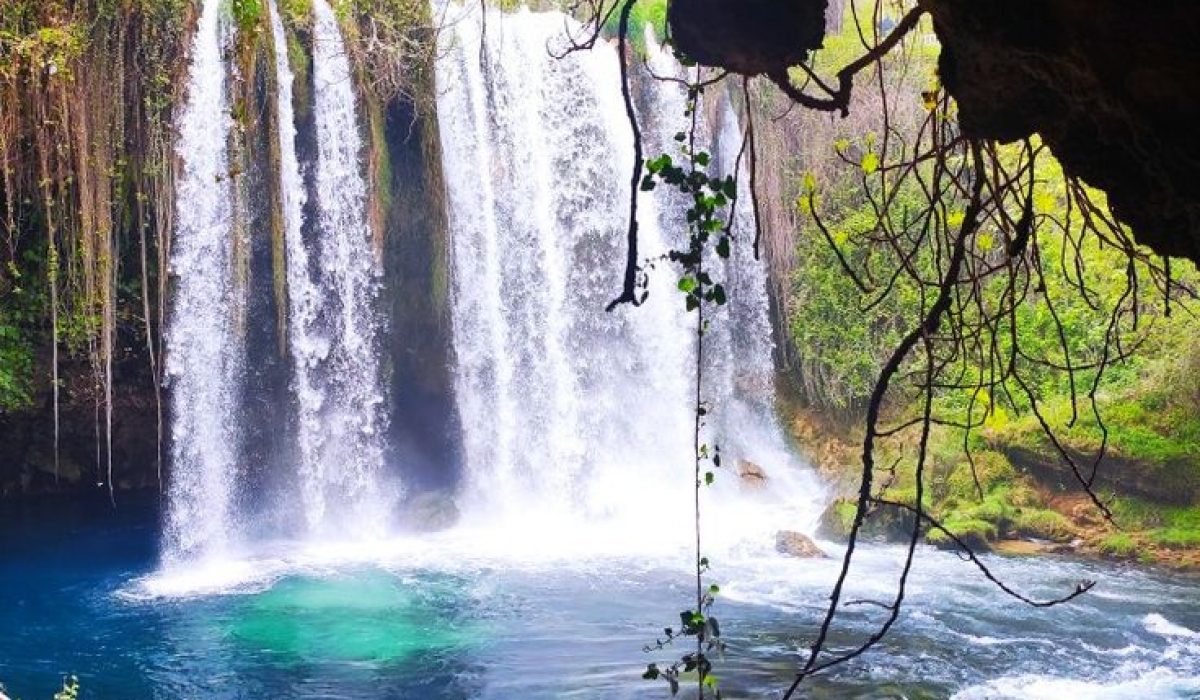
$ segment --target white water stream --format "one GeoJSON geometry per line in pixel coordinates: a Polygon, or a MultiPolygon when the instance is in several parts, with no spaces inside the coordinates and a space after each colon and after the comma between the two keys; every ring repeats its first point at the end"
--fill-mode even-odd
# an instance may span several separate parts
{"type": "Polygon", "coordinates": [[[176,151],[184,166],[177,180],[175,240],[171,249],[170,271],[176,283],[167,335],[166,375],[172,392],[171,429],[171,482],[165,529],[165,559],[170,563],[201,556],[219,556],[229,545],[236,526],[236,501],[241,435],[238,412],[244,353],[242,339],[236,331],[235,311],[241,303],[233,284],[233,212],[228,139],[231,126],[224,57],[231,36],[221,17],[222,0],[204,0],[192,45],[189,90],[178,121],[179,136],[176,151]]]}

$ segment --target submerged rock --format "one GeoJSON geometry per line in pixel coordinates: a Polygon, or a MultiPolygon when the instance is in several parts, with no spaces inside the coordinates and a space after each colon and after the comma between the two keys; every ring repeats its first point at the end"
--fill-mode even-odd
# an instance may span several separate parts
{"type": "Polygon", "coordinates": [[[824,551],[812,541],[812,539],[800,532],[787,530],[782,530],[776,533],[775,542],[775,550],[786,555],[801,558],[824,558],[826,555],[824,551]]]}

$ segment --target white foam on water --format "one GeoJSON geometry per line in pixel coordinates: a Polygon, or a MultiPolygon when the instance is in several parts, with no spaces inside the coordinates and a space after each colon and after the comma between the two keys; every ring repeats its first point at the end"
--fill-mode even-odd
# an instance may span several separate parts
{"type": "Polygon", "coordinates": [[[1194,700],[1200,692],[1200,678],[1193,676],[1183,676],[1165,669],[1153,669],[1135,678],[1103,682],[1038,675],[1025,675],[1001,678],[954,693],[951,700],[1194,700]]]}
{"type": "Polygon", "coordinates": [[[1148,631],[1166,637],[1174,637],[1192,639],[1200,639],[1200,633],[1174,623],[1157,613],[1152,613],[1145,616],[1142,620],[1143,627],[1148,631]]]}

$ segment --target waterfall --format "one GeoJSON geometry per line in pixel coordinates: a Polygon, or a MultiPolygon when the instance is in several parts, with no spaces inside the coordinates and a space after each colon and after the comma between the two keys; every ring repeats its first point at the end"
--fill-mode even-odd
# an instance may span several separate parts
{"type": "Polygon", "coordinates": [[[383,473],[384,436],[388,423],[378,350],[378,256],[366,218],[367,187],[349,62],[334,12],[324,0],[314,1],[312,113],[317,147],[307,180],[298,154],[294,88],[285,30],[276,2],[267,2],[275,60],[278,168],[266,177],[278,177],[286,264],[287,351],[291,359],[290,400],[294,446],[265,465],[294,491],[275,494],[276,503],[262,503],[265,494],[247,492],[242,401],[260,399],[245,396],[246,338],[240,316],[245,307],[234,259],[238,209],[234,203],[229,144],[232,124],[226,61],[232,28],[222,16],[222,0],[205,0],[193,44],[188,97],[179,117],[177,152],[185,165],[177,186],[177,222],[170,269],[177,281],[168,333],[168,373],[172,390],[172,466],[164,554],[166,564],[223,556],[265,530],[256,513],[272,513],[275,529],[307,537],[367,538],[381,533],[398,490],[383,473]],[[310,193],[315,194],[316,216],[305,216],[310,193]]]}
{"type": "MultiPolygon", "coordinates": [[[[474,6],[449,5],[437,75],[439,121],[451,232],[452,319],[456,368],[456,398],[464,431],[466,511],[483,517],[544,522],[614,519],[647,529],[656,521],[690,522],[679,514],[690,509],[691,429],[695,352],[695,314],[685,314],[673,267],[661,262],[652,273],[649,303],[605,313],[604,306],[620,290],[625,254],[625,219],[633,143],[621,95],[616,51],[606,43],[559,59],[566,31],[583,31],[559,13],[488,11],[487,20],[474,6]]],[[[730,467],[741,457],[769,462],[780,483],[804,481],[787,449],[773,413],[772,349],[763,263],[752,256],[753,219],[746,190],[736,215],[737,251],[728,262],[714,263],[715,278],[724,279],[736,299],[713,315],[713,331],[705,339],[705,398],[717,408],[704,440],[720,442],[730,467]]],[[[648,259],[683,244],[686,203],[662,187],[639,197],[641,254],[648,259]]],[[[672,136],[687,127],[681,86],[662,81],[641,92],[652,103],[643,125],[648,155],[678,147],[672,136]]],[[[717,151],[718,167],[731,169],[742,144],[735,114],[727,103],[719,125],[701,128],[717,151]]],[[[679,68],[652,48],[657,73],[679,68]]],[[[810,480],[797,488],[811,500],[818,491],[810,480]]],[[[735,477],[723,488],[737,489],[735,477]]]]}
{"type": "MultiPolygon", "coordinates": [[[[317,149],[316,168],[319,220],[316,268],[295,273],[312,275],[317,288],[310,320],[295,361],[309,386],[297,383],[301,404],[301,476],[307,525],[315,533],[341,528],[341,534],[380,532],[387,512],[383,481],[384,437],[388,421],[379,360],[377,300],[380,268],[366,216],[367,184],[361,162],[362,146],[348,55],[333,10],[325,0],[314,0],[313,46],[314,104],[317,149]]],[[[289,268],[300,266],[302,261],[289,261],[289,268]]]]}
{"type": "MultiPolygon", "coordinates": [[[[648,304],[602,311],[621,286],[625,254],[625,217],[633,144],[622,98],[616,49],[605,43],[562,59],[564,15],[489,10],[488,31],[477,8],[450,4],[466,14],[447,23],[435,78],[449,226],[450,309],[456,401],[465,467],[457,504],[470,518],[547,522],[620,521],[644,530],[651,522],[689,523],[692,444],[696,315],[685,313],[672,266],[661,260],[652,271],[648,304]]],[[[164,561],[195,560],[278,535],[320,540],[372,539],[387,533],[403,488],[387,467],[389,416],[380,303],[382,247],[368,223],[369,190],[351,66],[335,14],[326,0],[312,4],[311,122],[298,121],[287,34],[276,1],[266,3],[274,54],[278,164],[264,176],[277,178],[287,296],[288,422],[280,427],[283,449],[265,465],[280,493],[257,489],[244,473],[247,449],[239,426],[247,416],[246,348],[245,325],[244,284],[235,284],[236,208],[230,174],[229,23],[220,18],[220,0],[206,0],[194,41],[189,94],[179,118],[178,154],[184,160],[171,269],[177,281],[168,336],[168,373],[172,384],[173,466],[164,561]]],[[[741,456],[768,466],[774,484],[794,483],[795,465],[775,418],[764,265],[752,256],[753,216],[743,184],[731,259],[711,261],[709,270],[731,290],[731,303],[712,312],[713,330],[705,336],[704,398],[713,408],[703,440],[720,444],[728,467],[741,456]]],[[[686,241],[685,200],[664,186],[639,195],[641,255],[656,258],[686,241]]],[[[639,91],[648,154],[678,147],[672,136],[687,126],[681,85],[645,79],[639,91]]],[[[736,115],[727,98],[701,133],[722,173],[733,168],[741,144],[736,115]]],[[[657,74],[681,70],[648,41],[657,74]]],[[[718,487],[736,493],[739,481],[732,477],[718,487]]],[[[808,483],[783,495],[817,491],[808,483]]]]}
{"type": "Polygon", "coordinates": [[[221,0],[204,0],[192,46],[188,95],[178,121],[177,153],[184,165],[177,182],[176,228],[169,269],[177,281],[170,312],[166,374],[172,390],[171,456],[173,466],[165,531],[167,560],[222,552],[234,534],[240,437],[238,407],[244,350],[235,328],[235,310],[240,303],[232,283],[233,209],[227,142],[231,123],[223,57],[230,39],[220,16],[221,0]]]}
{"type": "MultiPolygon", "coordinates": [[[[447,21],[452,28],[438,69],[439,115],[452,242],[452,321],[457,364],[456,395],[464,431],[468,508],[518,511],[536,502],[539,512],[601,515],[639,500],[629,486],[640,481],[649,489],[686,464],[689,381],[674,371],[689,352],[677,339],[682,321],[664,305],[606,314],[601,310],[620,285],[626,195],[622,186],[632,166],[632,139],[626,127],[615,54],[607,46],[555,60],[546,48],[562,34],[562,16],[524,11],[512,16],[490,13],[487,44],[480,51],[484,28],[477,13],[447,21]]],[[[646,247],[665,249],[648,225],[646,247]]]]}

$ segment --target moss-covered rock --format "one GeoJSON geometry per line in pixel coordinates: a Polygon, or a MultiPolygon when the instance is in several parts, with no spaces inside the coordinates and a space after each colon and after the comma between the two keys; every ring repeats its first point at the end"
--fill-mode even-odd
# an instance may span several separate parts
{"type": "MultiPolygon", "coordinates": [[[[964,544],[977,552],[990,550],[990,543],[997,539],[998,533],[996,527],[991,523],[983,520],[966,518],[962,519],[950,520],[943,523],[944,527],[953,534],[964,544]]],[[[926,542],[941,549],[956,549],[958,545],[946,532],[936,529],[931,529],[926,535],[926,542]]]]}
{"type": "MultiPolygon", "coordinates": [[[[875,505],[868,511],[861,530],[861,537],[869,541],[896,542],[906,541],[910,538],[915,522],[913,513],[906,509],[888,505],[875,505]]],[[[857,505],[854,499],[842,498],[834,501],[827,506],[820,519],[817,532],[819,537],[835,541],[844,541],[848,536],[854,521],[857,505]]],[[[901,499],[890,496],[889,499],[904,503],[901,499]]]]}
{"type": "Polygon", "coordinates": [[[1012,525],[1013,534],[1023,537],[1029,537],[1060,542],[1067,542],[1073,539],[1078,532],[1069,519],[1060,513],[1049,509],[1026,508],[1016,512],[1012,525]]]}

